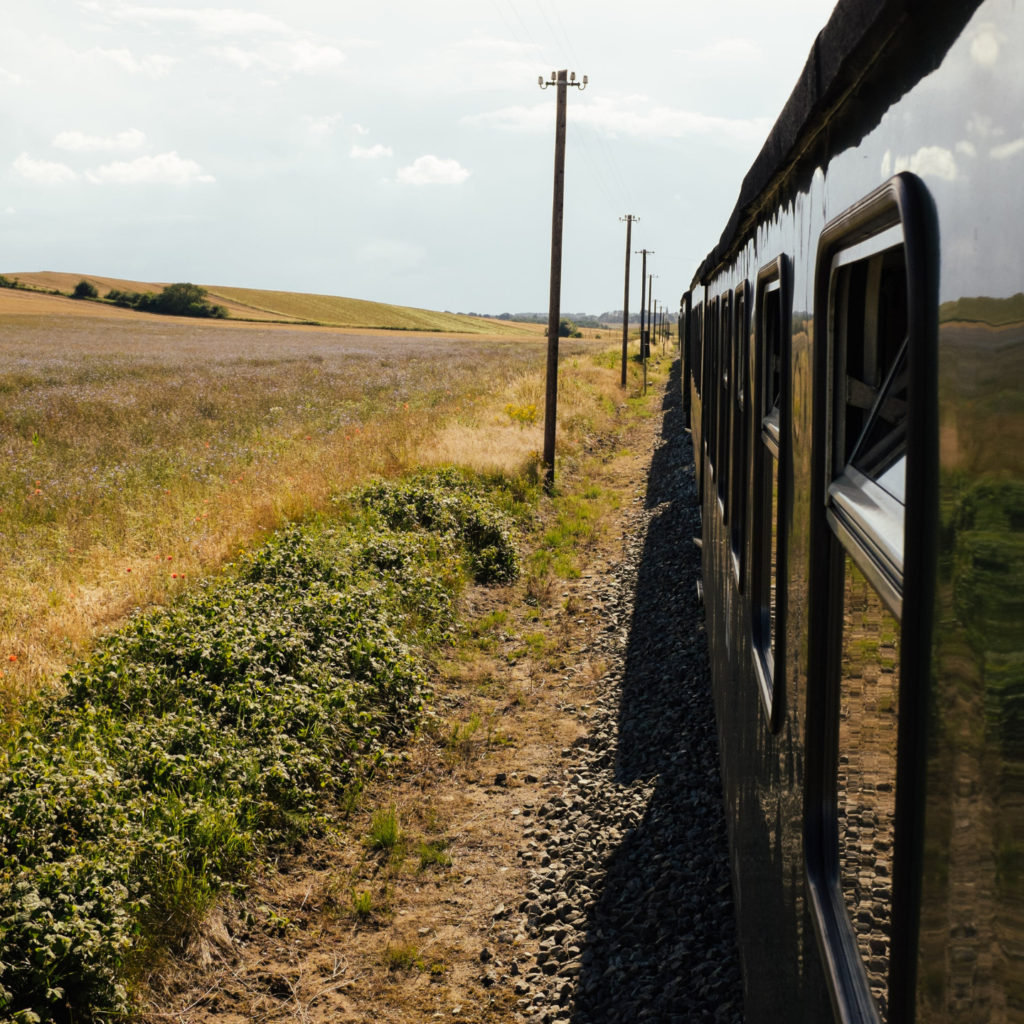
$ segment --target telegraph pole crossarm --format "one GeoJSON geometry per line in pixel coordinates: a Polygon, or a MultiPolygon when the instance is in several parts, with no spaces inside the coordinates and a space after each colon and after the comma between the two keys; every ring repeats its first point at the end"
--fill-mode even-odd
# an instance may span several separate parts
{"type": "Polygon", "coordinates": [[[550,491],[553,486],[554,477],[557,405],[558,361],[563,220],[567,96],[569,87],[585,88],[588,76],[583,76],[582,83],[576,82],[575,72],[560,71],[551,73],[551,81],[545,82],[542,76],[537,78],[541,90],[555,86],[557,94],[550,279],[544,434],[544,487],[550,491]]]}

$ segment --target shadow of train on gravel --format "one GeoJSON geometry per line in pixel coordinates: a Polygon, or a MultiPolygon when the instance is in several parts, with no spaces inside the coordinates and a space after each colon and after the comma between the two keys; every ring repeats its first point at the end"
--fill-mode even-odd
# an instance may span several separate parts
{"type": "Polygon", "coordinates": [[[653,456],[645,507],[653,512],[638,571],[634,613],[627,648],[615,767],[616,781],[623,785],[658,779],[639,828],[627,834],[611,859],[603,892],[587,913],[585,950],[571,1020],[576,1024],[742,1020],[742,998],[714,717],[703,618],[696,591],[701,555],[691,539],[700,532],[690,437],[685,430],[677,360],[665,399],[662,443],[653,456]]]}

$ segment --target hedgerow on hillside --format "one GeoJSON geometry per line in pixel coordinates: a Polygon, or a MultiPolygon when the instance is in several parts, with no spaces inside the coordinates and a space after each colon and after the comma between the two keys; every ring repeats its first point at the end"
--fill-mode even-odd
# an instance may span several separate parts
{"type": "Polygon", "coordinates": [[[152,950],[188,936],[218,895],[243,881],[268,846],[307,832],[338,796],[359,786],[419,722],[429,695],[423,653],[449,636],[454,625],[454,600],[464,580],[509,581],[518,573],[510,498],[448,469],[402,481],[370,483],[340,499],[338,517],[290,527],[168,609],[140,615],[98,644],[90,657],[67,673],[62,696],[30,705],[0,751],[0,1020],[61,1021],[131,1011],[131,981],[152,950]]]}

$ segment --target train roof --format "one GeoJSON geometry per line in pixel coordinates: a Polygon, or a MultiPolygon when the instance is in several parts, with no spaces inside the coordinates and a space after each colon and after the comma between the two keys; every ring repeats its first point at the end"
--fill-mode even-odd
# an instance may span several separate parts
{"type": "Polygon", "coordinates": [[[832,155],[854,146],[877,125],[887,108],[937,66],[982,0],[839,0],[827,24],[817,35],[800,76],[788,100],[742,184],[740,194],[721,238],[694,274],[691,288],[709,282],[717,270],[745,241],[764,209],[771,206],[796,182],[809,178],[816,167],[825,166],[832,155]]]}

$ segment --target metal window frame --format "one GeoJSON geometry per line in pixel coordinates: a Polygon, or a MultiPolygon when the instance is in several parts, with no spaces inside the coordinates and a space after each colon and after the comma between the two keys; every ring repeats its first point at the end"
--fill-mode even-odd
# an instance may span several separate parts
{"type": "Polygon", "coordinates": [[[777,734],[783,721],[785,668],[786,576],[787,519],[790,467],[790,422],[791,302],[792,294],[791,265],[787,255],[779,255],[757,272],[753,291],[754,342],[748,356],[749,406],[752,413],[748,418],[752,503],[749,533],[757,538],[750,567],[751,650],[759,692],[768,730],[777,734]],[[765,293],[774,285],[779,292],[780,380],[778,437],[769,437],[763,426],[769,410],[764,408],[766,362],[764,322],[765,293]],[[774,457],[778,463],[778,495],[776,507],[776,567],[775,654],[770,653],[770,639],[764,634],[771,607],[764,607],[764,596],[770,584],[770,545],[764,543],[766,528],[770,530],[771,504],[764,493],[763,482],[766,468],[765,457],[774,457]]]}
{"type": "MultiPolygon", "coordinates": [[[[901,642],[888,1008],[889,1024],[912,1024],[914,1019],[923,839],[927,706],[935,586],[938,492],[938,439],[937,334],[939,240],[936,214],[928,189],[915,174],[900,173],[826,225],[819,239],[815,275],[814,394],[828,397],[833,257],[901,222],[903,228],[908,292],[908,387],[906,521],[915,527],[904,534],[904,592],[914,598],[902,603],[901,642]]],[[[838,843],[837,791],[840,681],[838,669],[842,634],[842,610],[836,611],[846,548],[828,521],[825,501],[811,501],[804,843],[806,880],[811,914],[836,1019],[844,1024],[878,1024],[878,1013],[842,895],[838,843]]],[[[828,494],[831,400],[815,402],[812,450],[812,494],[828,494]]]]}
{"type": "Polygon", "coordinates": [[[734,302],[732,289],[727,289],[719,294],[719,327],[717,341],[719,363],[716,388],[717,429],[716,452],[720,465],[716,473],[716,496],[720,520],[727,526],[729,522],[731,471],[731,454],[732,363],[734,324],[734,302]]]}
{"type": "Polygon", "coordinates": [[[714,484],[716,478],[717,446],[716,426],[717,420],[716,389],[711,385],[717,379],[717,341],[719,314],[719,296],[708,296],[705,302],[704,321],[704,337],[702,415],[703,416],[702,435],[707,461],[707,475],[709,484],[714,484]]]}
{"type": "Polygon", "coordinates": [[[749,373],[750,319],[750,287],[745,279],[734,288],[732,302],[732,337],[731,356],[733,377],[730,390],[730,441],[732,448],[730,459],[730,483],[728,495],[729,546],[734,578],[740,594],[745,590],[747,533],[749,521],[750,471],[749,415],[751,386],[749,373]]]}

